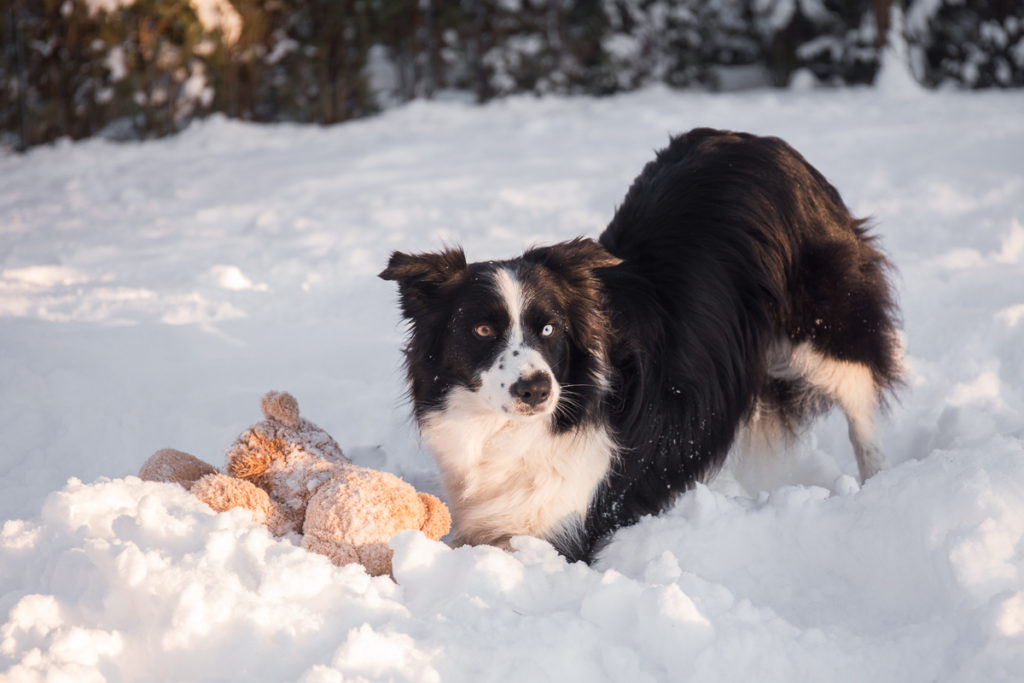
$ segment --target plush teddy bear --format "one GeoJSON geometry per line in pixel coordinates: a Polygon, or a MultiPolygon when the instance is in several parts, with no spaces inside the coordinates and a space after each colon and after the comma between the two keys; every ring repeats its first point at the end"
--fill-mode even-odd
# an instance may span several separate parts
{"type": "Polygon", "coordinates": [[[337,565],[359,562],[373,575],[391,574],[390,538],[400,530],[415,529],[436,541],[449,532],[452,520],[445,504],[433,495],[418,492],[398,476],[353,465],[332,437],[312,423],[300,417],[296,399],[286,392],[269,392],[260,402],[266,419],[247,430],[227,449],[225,473],[188,454],[168,448],[158,451],[139,469],[141,479],[179,483],[218,512],[239,506],[251,511],[254,521],[267,525],[273,534],[301,533],[303,548],[328,556],[337,565]]]}

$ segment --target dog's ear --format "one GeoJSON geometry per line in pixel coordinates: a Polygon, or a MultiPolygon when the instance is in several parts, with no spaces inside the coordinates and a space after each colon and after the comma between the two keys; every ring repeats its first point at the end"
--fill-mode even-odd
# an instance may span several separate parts
{"type": "Polygon", "coordinates": [[[563,280],[571,291],[571,295],[564,293],[563,306],[577,306],[588,314],[571,316],[572,324],[569,329],[570,337],[578,347],[585,350],[601,348],[600,340],[608,326],[604,317],[600,282],[594,270],[617,266],[623,262],[609,252],[599,243],[589,238],[577,238],[570,241],[530,250],[524,254],[524,260],[544,267],[563,280]]]}
{"type": "Polygon", "coordinates": [[[391,256],[388,265],[379,275],[382,279],[397,281],[399,286],[400,300],[404,316],[411,319],[421,315],[430,310],[439,292],[460,282],[468,273],[467,262],[463,251],[459,248],[449,248],[442,252],[413,255],[395,251],[391,256]]]}
{"type": "Polygon", "coordinates": [[[588,281],[594,269],[615,266],[622,262],[620,258],[615,257],[596,241],[588,238],[579,237],[570,241],[530,250],[524,254],[524,260],[542,265],[567,279],[571,284],[578,285],[588,281]]]}

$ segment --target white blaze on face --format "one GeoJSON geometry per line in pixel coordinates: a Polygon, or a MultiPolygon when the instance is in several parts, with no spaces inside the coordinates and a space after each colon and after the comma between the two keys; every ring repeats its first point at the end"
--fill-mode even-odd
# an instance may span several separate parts
{"type": "Polygon", "coordinates": [[[509,318],[509,325],[505,338],[501,340],[502,348],[493,364],[481,374],[481,385],[478,391],[480,397],[488,407],[510,417],[533,417],[550,414],[558,403],[559,388],[548,363],[540,352],[528,344],[523,326],[523,314],[529,302],[521,282],[507,269],[500,269],[494,273],[494,287],[506,307],[509,318]],[[512,387],[517,381],[534,376],[538,373],[546,373],[551,379],[551,393],[546,401],[532,408],[513,396],[512,387]]]}

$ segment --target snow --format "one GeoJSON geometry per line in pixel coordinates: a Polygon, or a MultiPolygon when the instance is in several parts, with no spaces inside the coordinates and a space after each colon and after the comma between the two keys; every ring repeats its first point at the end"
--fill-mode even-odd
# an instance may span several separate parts
{"type": "Polygon", "coordinates": [[[229,46],[234,44],[240,36],[242,31],[242,17],[229,0],[190,0],[191,5],[204,28],[209,31],[221,30],[225,43],[229,46]]]}
{"type": "Polygon", "coordinates": [[[120,45],[116,45],[110,48],[104,61],[104,64],[110,73],[110,78],[113,82],[122,80],[127,76],[128,70],[125,58],[124,48],[120,45]]]}
{"type": "MultiPolygon", "coordinates": [[[[189,3],[204,29],[210,31],[220,30],[225,43],[230,46],[236,43],[242,32],[242,17],[229,0],[189,0],[189,3]]],[[[103,13],[113,15],[119,10],[133,6],[136,0],[83,0],[90,16],[103,13]]],[[[117,81],[124,77],[123,57],[120,52],[120,47],[117,47],[118,55],[111,54],[112,63],[108,65],[112,72],[112,78],[117,81]]]]}
{"type": "MultiPolygon", "coordinates": [[[[112,14],[121,9],[134,5],[135,0],[85,0],[85,4],[87,9],[91,15],[102,13],[112,14]]],[[[61,9],[64,11],[70,11],[70,6],[67,10],[61,9]]]]}
{"type": "Polygon", "coordinates": [[[612,98],[512,98],[480,108],[457,102],[414,103],[373,118],[336,127],[260,126],[211,118],[172,138],[128,145],[93,139],[0,158],[0,531],[0,676],[6,680],[512,680],[1009,681],[1024,678],[1024,137],[1024,94],[817,89],[717,95],[676,93],[657,88],[612,98]],[[599,233],[636,173],[671,133],[708,124],[781,135],[835,182],[856,214],[871,215],[897,268],[910,377],[880,433],[893,466],[861,487],[841,416],[824,419],[793,454],[733,460],[718,479],[683,496],[673,510],[618,533],[596,566],[568,565],[540,540],[521,538],[513,555],[490,548],[449,548],[410,531],[395,537],[395,579],[371,578],[357,566],[339,568],[231,512],[217,515],[176,486],[139,481],[133,475],[152,451],[173,446],[219,465],[234,436],[260,419],[259,397],[270,388],[295,393],[304,415],[330,432],[357,463],[396,472],[423,489],[438,492],[436,469],[410,424],[400,368],[402,335],[392,286],[375,278],[392,249],[417,250],[461,242],[474,260],[508,256],[531,244],[599,233]]]}
{"type": "Polygon", "coordinates": [[[911,51],[907,43],[904,16],[901,9],[894,6],[890,12],[890,27],[882,53],[879,70],[874,83],[876,89],[890,97],[903,96],[912,96],[924,90],[914,75],[911,59],[911,51]]]}

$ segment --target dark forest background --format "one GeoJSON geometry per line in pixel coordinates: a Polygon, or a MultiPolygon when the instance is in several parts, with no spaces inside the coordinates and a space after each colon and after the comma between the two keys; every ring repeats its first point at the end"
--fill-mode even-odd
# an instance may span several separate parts
{"type": "Polygon", "coordinates": [[[98,134],[117,139],[134,139],[175,133],[196,117],[215,112],[246,120],[333,123],[370,114],[405,101],[453,92],[480,102],[515,93],[613,94],[653,83],[715,91],[754,85],[785,87],[794,77],[826,87],[871,84],[878,72],[887,38],[906,43],[909,72],[924,86],[973,89],[1024,86],[1024,0],[509,0],[1,0],[0,5],[0,144],[20,149],[64,137],[78,139],[98,134]]]}

